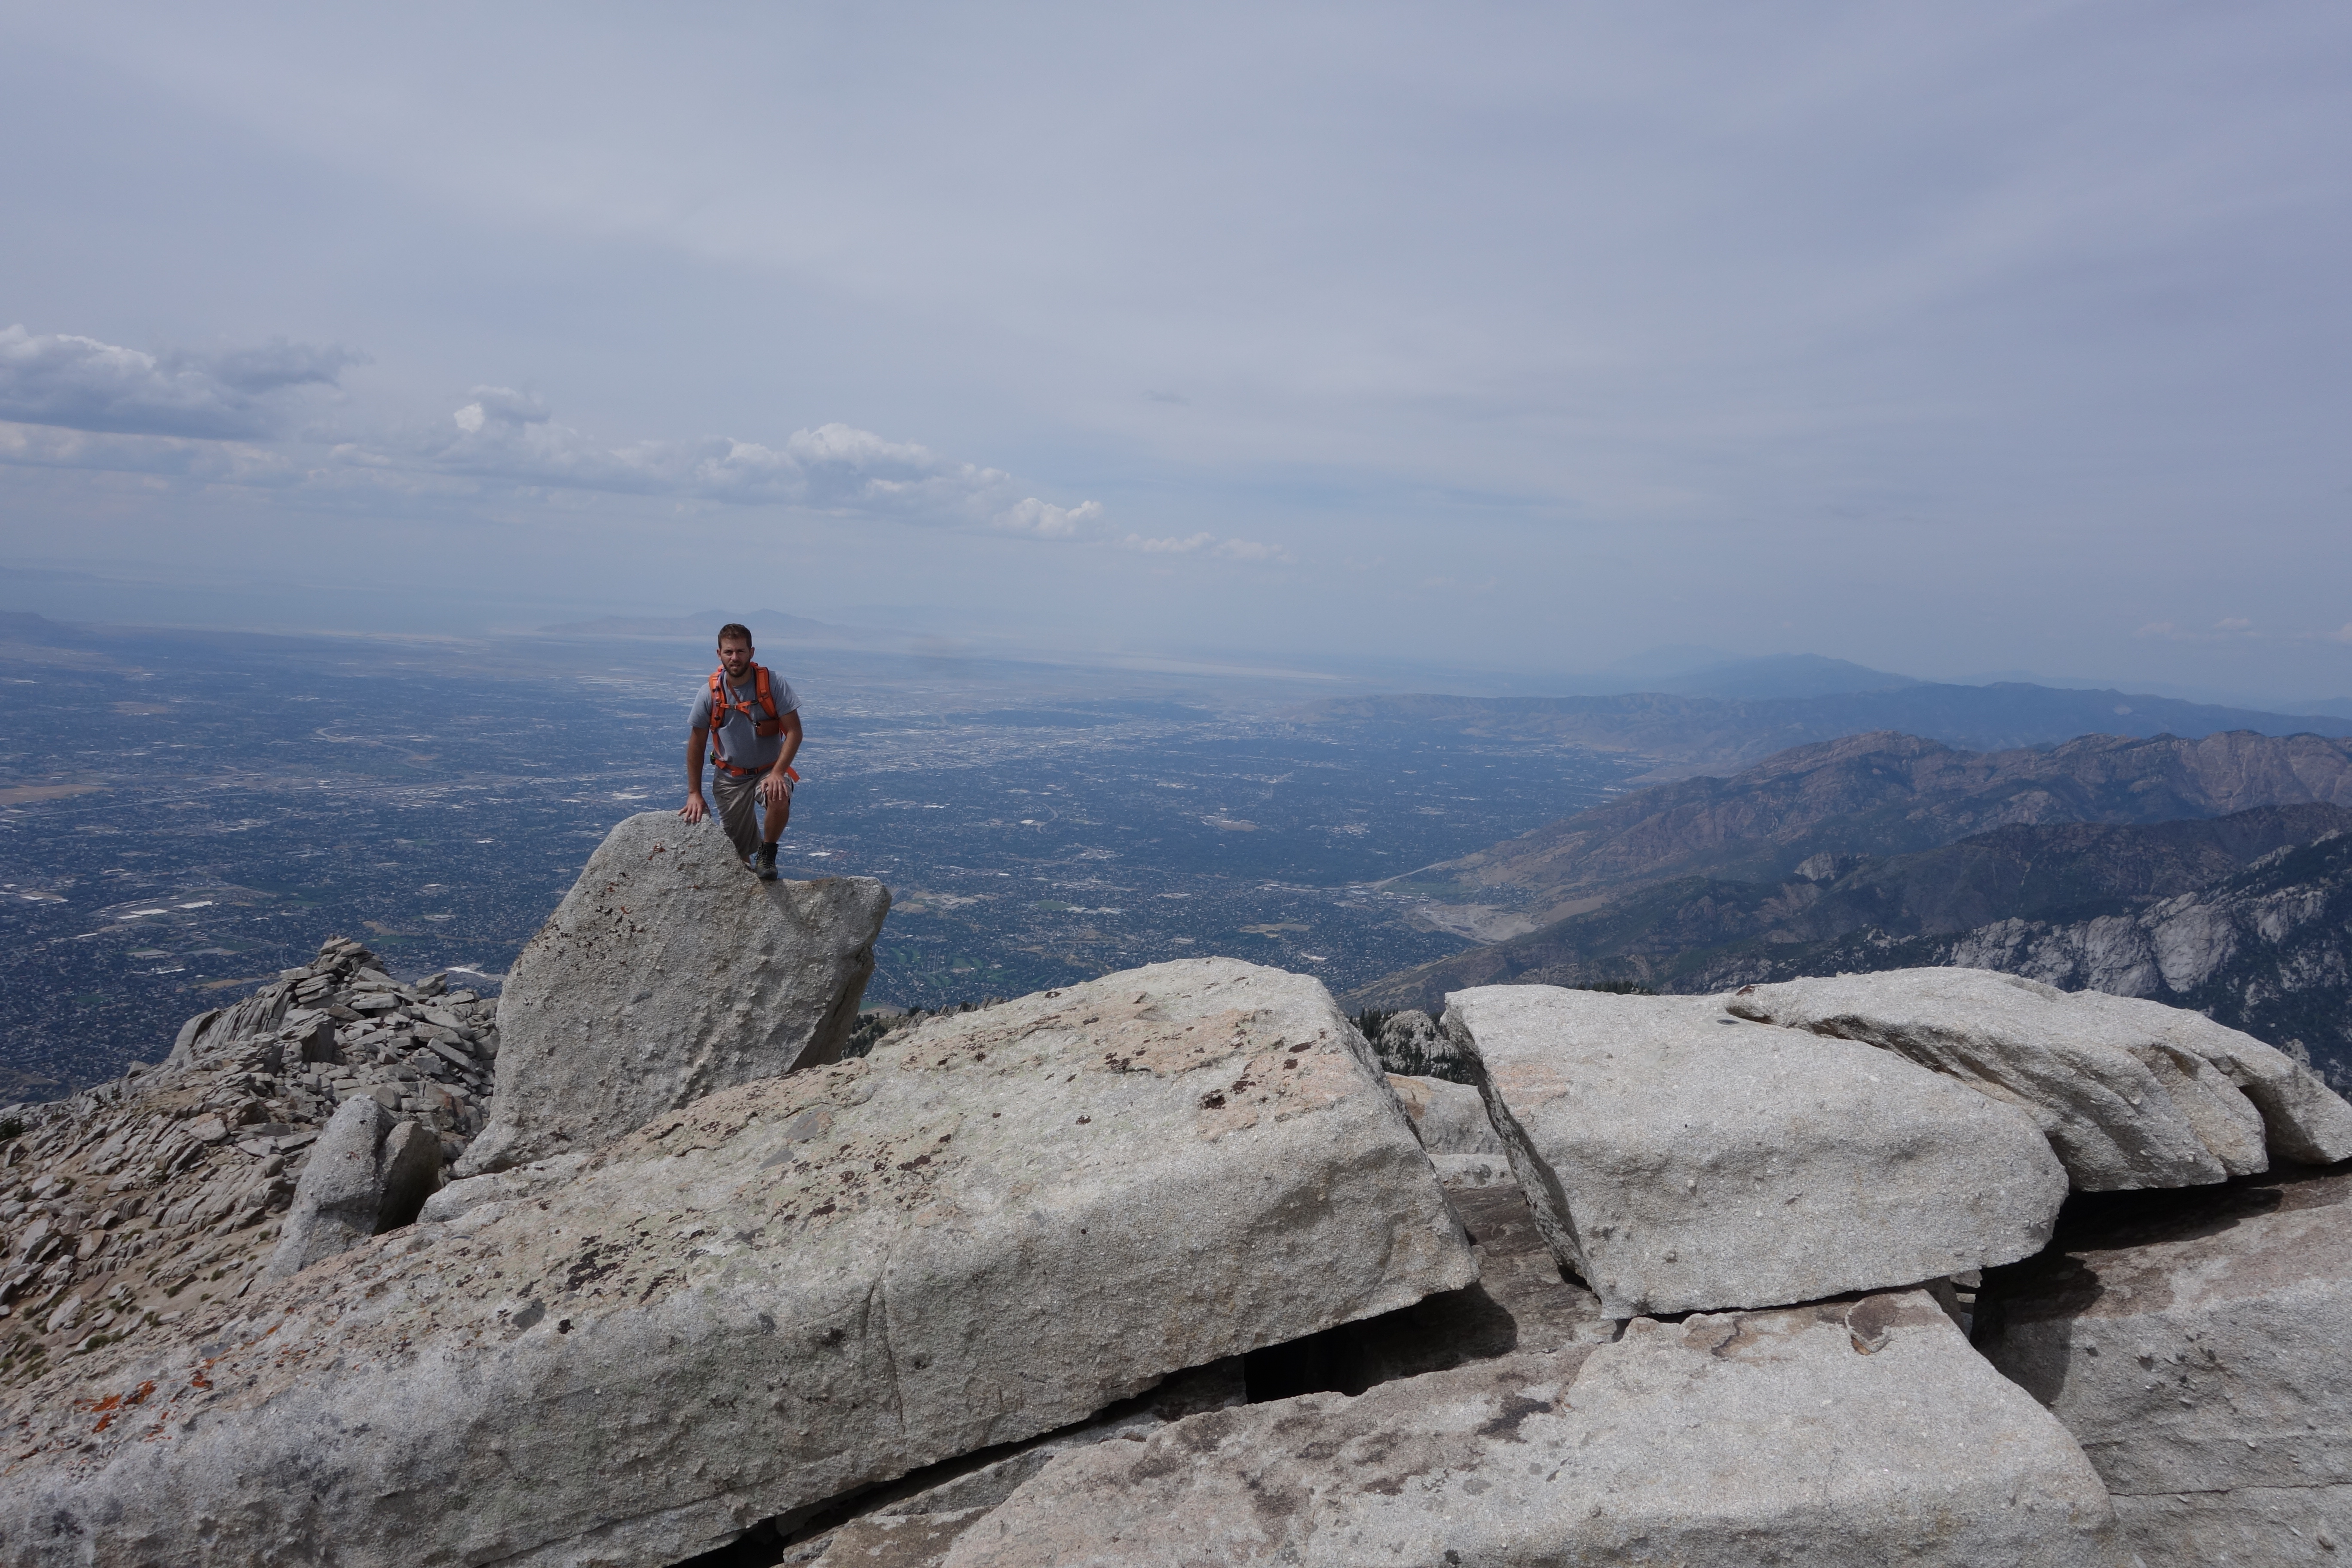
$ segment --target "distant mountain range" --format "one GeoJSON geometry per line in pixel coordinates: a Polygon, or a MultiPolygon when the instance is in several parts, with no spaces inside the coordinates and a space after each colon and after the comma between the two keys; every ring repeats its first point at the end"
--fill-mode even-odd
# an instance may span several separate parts
{"type": "MultiPolygon", "coordinates": [[[[1876,731],[1898,731],[1980,752],[2044,745],[2087,734],[2200,737],[2234,729],[2269,735],[2352,735],[2352,718],[2264,712],[2113,690],[2078,690],[2009,682],[1979,687],[1912,681],[1883,689],[1794,697],[1704,696],[1659,691],[1606,696],[1486,699],[1420,694],[1325,700],[1296,710],[1299,721],[1392,722],[1415,729],[1581,747],[1638,757],[1654,764],[1646,779],[1736,772],[1791,746],[1876,731]]],[[[1798,679],[1830,685],[1842,661],[1758,660],[1685,679],[1768,687],[1798,679]]]]}
{"type": "Polygon", "coordinates": [[[2086,736],[2053,749],[1974,754],[1903,735],[1860,736],[1787,752],[1732,779],[1692,779],[1644,791],[1392,884],[1517,910],[1538,929],[1381,979],[1349,998],[1354,1006],[1436,1008],[1445,992],[1477,984],[1634,982],[1669,992],[1709,993],[1752,981],[1919,965],[1965,963],[2190,1006],[2308,1055],[2339,1081],[2352,1084],[2352,743],[2316,736],[2266,737],[2239,732],[2192,740],[2086,736]]]}
{"type": "Polygon", "coordinates": [[[1748,984],[1815,975],[1948,964],[2022,973],[2065,989],[2095,989],[2191,1007],[2303,1055],[2342,1088],[2352,1085],[2352,810],[2330,805],[2265,806],[2220,818],[2150,825],[2083,824],[2004,827],[1931,850],[1890,858],[1819,853],[1780,881],[1680,878],[1638,889],[1539,931],[1386,978],[1352,998],[1356,1006],[1440,1008],[1444,992],[1478,984],[1637,983],[1665,993],[1713,994],[1748,984]]]}
{"type": "Polygon", "coordinates": [[[1808,654],[1738,658],[1704,649],[1664,649],[1622,660],[1600,670],[1559,680],[1551,689],[1560,696],[1618,695],[1636,691],[1733,699],[1793,699],[1884,690],[1922,683],[1916,678],[1874,668],[1848,660],[1808,654]]]}
{"type": "Polygon", "coordinates": [[[2279,738],[2231,731],[2197,739],[2085,735],[2053,747],[1974,752],[1899,732],[1864,734],[1790,749],[1732,777],[1698,776],[1644,790],[1460,858],[1412,872],[1398,883],[1459,902],[1506,902],[1538,925],[1581,911],[1636,887],[1695,874],[1736,880],[1781,879],[1815,854],[1901,855],[1929,848],[2003,826],[2083,822],[2151,823],[2221,815],[2268,805],[2352,805],[2352,742],[2312,734],[2279,738]]]}

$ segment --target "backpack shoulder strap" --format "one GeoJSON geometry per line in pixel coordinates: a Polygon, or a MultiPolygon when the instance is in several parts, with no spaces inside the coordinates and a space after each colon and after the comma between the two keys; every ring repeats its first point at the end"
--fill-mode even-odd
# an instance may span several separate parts
{"type": "Polygon", "coordinates": [[[772,692],[770,673],[766,666],[754,664],[756,700],[766,715],[763,720],[755,720],[755,733],[764,739],[781,733],[781,717],[772,692]]]}

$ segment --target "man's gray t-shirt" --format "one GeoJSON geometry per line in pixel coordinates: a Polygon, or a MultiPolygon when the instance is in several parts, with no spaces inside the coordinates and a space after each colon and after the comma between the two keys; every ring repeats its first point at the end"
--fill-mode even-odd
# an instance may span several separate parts
{"type": "MultiPolygon", "coordinates": [[[[755,721],[765,721],[765,710],[757,701],[756,679],[749,670],[740,684],[729,679],[730,701],[751,703],[751,716],[730,705],[726,723],[719,728],[717,738],[722,757],[736,769],[765,770],[772,766],[782,750],[782,735],[761,739],[755,734],[755,721]]],[[[797,710],[798,699],[790,683],[772,668],[770,672],[770,692],[780,718],[797,710]]],[[[709,729],[712,697],[707,680],[690,708],[689,731],[709,729]]]]}

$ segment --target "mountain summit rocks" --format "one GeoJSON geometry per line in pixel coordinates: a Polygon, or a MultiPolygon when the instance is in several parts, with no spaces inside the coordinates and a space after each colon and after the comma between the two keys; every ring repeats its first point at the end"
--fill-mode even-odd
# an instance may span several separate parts
{"type": "Polygon", "coordinates": [[[63,1358],[123,1341],[170,1338],[178,1320],[251,1292],[312,1163],[318,1141],[334,1115],[365,1100],[397,1125],[409,1167],[436,1168],[481,1127],[488,1079],[499,1045],[494,1005],[435,975],[402,984],[357,941],[330,937],[310,964],[288,971],[239,1003],[191,1018],[166,1062],[61,1101],[8,1110],[23,1131],[0,1146],[0,1389],[34,1381],[63,1358]]]}
{"type": "Polygon", "coordinates": [[[16,1405],[0,1561],[175,1564],[202,1560],[663,1563],[724,1543],[741,1529],[929,1463],[1074,1422],[1175,1372],[1405,1306],[1475,1279],[1471,1246],[1370,1052],[1318,982],[1229,960],[1169,963],[893,1033],[867,1058],[722,1089],[612,1144],[578,1176],[531,1199],[376,1237],[242,1303],[242,1316],[140,1354],[95,1356],[58,1386],[16,1405]]]}
{"type": "Polygon", "coordinates": [[[1738,1016],[1871,1045],[1972,1086],[1999,1101],[2024,1109],[2050,1137],[2078,1190],[2094,1191],[2200,1184],[2263,1172],[2272,1149],[2299,1163],[2326,1163],[2352,1156],[2352,1108],[2302,1066],[2269,1046],[2177,1008],[2094,993],[2068,994],[2021,976],[1939,967],[1744,986],[1722,1004],[1738,1016]]]}
{"type": "Polygon", "coordinates": [[[2030,1117],[1871,1047],[1741,1021],[1706,999],[1626,996],[1521,985],[1475,989],[1452,994],[1444,1024],[1480,1064],[1487,1106],[1521,1184],[1560,1261],[1591,1283],[1611,1316],[1773,1306],[1919,1281],[2027,1257],[2045,1244],[2066,1190],[2065,1173],[2030,1117]]]}
{"type": "Polygon", "coordinates": [[[558,909],[513,964],[499,1010],[504,1040],[490,1123],[457,1168],[463,1177],[600,1147],[675,1109],[721,1089],[836,1058],[855,1021],[890,898],[887,888],[869,878],[763,882],[744,868],[715,820],[689,826],[669,812],[634,815],[612,829],[558,909]]]}
{"type": "Polygon", "coordinates": [[[1522,1354],[1377,1387],[1356,1400],[1326,1394],[1196,1415],[1132,1443],[1108,1443],[1059,1458],[988,1517],[961,1521],[940,1561],[949,1568],[1190,1568],[1205,1563],[1353,1568],[1377,1563],[1799,1563],[1827,1568],[1899,1563],[2123,1568],[2113,1510],[2091,1467],[2061,1426],[1985,1363],[1923,1292],[1762,1312],[1633,1320],[1618,1342],[1551,1355],[1522,1354]]]}
{"type": "Polygon", "coordinates": [[[1708,1001],[1507,988],[1458,992],[1436,1043],[1475,1087],[1391,1077],[1317,980],[1223,959],[1163,963],[893,1030],[864,1058],[828,1062],[887,898],[872,883],[765,889],[709,834],[651,816],[622,824],[519,972],[500,1032],[478,999],[394,982],[352,943],[189,1027],[173,1065],[36,1111],[1,1147],[1,1337],[0,1565],[492,1563],[513,1568],[672,1568],[705,1552],[814,1567],[1642,1561],[1939,1565],[2331,1561],[2352,1484],[2326,1412],[2351,1381],[2352,1211],[2342,1172],[2273,1168],[2352,1151],[2352,1110],[2288,1059],[2189,1013],[1978,977],[1904,996],[1754,993],[1708,1001]],[[2162,1145],[2134,1192],[2069,1203],[2063,1110],[2098,1101],[2085,1123],[2121,1152],[2162,1145]],[[407,1219],[436,1162],[480,1129],[479,1078],[496,1058],[501,1143],[407,1219]],[[2153,1227],[2086,1236],[2121,1205],[2153,1227]],[[1855,1017],[1898,1021],[1885,1039],[1839,1037],[1855,1017]],[[1958,1054],[1921,1066],[1903,1040],[1933,1037],[1958,1054]]]}

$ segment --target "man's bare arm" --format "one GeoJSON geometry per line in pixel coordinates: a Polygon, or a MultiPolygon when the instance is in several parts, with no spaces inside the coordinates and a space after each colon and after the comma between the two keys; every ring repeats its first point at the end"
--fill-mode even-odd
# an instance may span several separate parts
{"type": "Polygon", "coordinates": [[[795,710],[783,715],[781,721],[782,744],[777,760],[761,782],[764,802],[771,810],[788,809],[790,798],[786,774],[803,742],[803,731],[799,712],[795,710]]]}
{"type": "Polygon", "coordinates": [[[686,755],[688,795],[679,815],[691,824],[701,821],[707,813],[702,789],[702,781],[707,729],[691,730],[686,755]]]}

